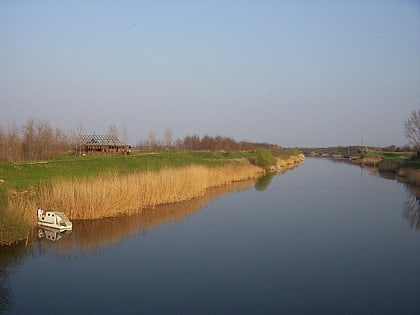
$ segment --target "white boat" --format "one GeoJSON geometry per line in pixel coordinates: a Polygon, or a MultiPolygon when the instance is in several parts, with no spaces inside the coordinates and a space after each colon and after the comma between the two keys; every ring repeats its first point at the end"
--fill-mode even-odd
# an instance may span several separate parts
{"type": "Polygon", "coordinates": [[[45,211],[41,208],[39,208],[37,212],[38,220],[38,225],[52,228],[57,229],[61,231],[70,230],[72,230],[72,224],[65,214],[63,212],[53,211],[45,211]]]}

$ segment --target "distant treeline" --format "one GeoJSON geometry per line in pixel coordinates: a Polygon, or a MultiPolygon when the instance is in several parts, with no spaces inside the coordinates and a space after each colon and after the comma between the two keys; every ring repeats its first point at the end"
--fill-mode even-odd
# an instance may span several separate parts
{"type": "Polygon", "coordinates": [[[381,147],[359,146],[343,146],[327,147],[323,147],[299,148],[305,155],[309,155],[315,153],[319,155],[325,154],[332,155],[336,154],[337,155],[342,155],[345,157],[347,157],[365,152],[372,152],[376,151],[387,152],[411,152],[415,149],[408,145],[402,146],[391,145],[387,147],[381,147]]]}
{"type": "Polygon", "coordinates": [[[200,137],[197,135],[188,135],[182,139],[178,139],[173,142],[166,139],[163,141],[156,141],[153,137],[137,145],[136,149],[143,151],[153,151],[176,150],[205,151],[253,151],[257,149],[262,148],[277,150],[282,149],[279,146],[267,143],[256,143],[244,141],[238,142],[229,137],[217,136],[211,136],[207,135],[200,137]]]}
{"type": "MultiPolygon", "coordinates": [[[[24,125],[20,127],[13,124],[7,128],[0,127],[0,162],[17,162],[22,161],[45,160],[51,159],[58,155],[74,153],[73,147],[74,139],[80,134],[84,133],[80,130],[69,134],[58,128],[53,127],[49,122],[33,119],[28,119],[24,125]]],[[[204,135],[202,138],[196,135],[191,136],[187,136],[182,139],[172,140],[172,129],[166,129],[163,140],[158,140],[153,133],[149,134],[148,139],[133,148],[140,151],[150,152],[178,150],[189,150],[194,151],[198,150],[215,151],[252,151],[262,148],[277,150],[282,149],[279,146],[266,143],[256,143],[245,141],[238,142],[229,137],[204,135]]],[[[114,135],[119,136],[113,124],[108,131],[114,135]]]]}
{"type": "Polygon", "coordinates": [[[71,148],[71,144],[70,137],[58,128],[53,128],[49,122],[32,119],[28,119],[22,127],[17,127],[15,124],[5,129],[0,126],[0,161],[12,162],[28,160],[38,160],[51,159],[56,155],[68,152],[71,148]]]}

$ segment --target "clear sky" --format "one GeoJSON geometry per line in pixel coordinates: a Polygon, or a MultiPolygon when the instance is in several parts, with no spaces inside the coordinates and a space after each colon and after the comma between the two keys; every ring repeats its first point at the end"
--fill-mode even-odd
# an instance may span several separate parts
{"type": "Polygon", "coordinates": [[[402,126],[412,111],[420,108],[420,1],[411,0],[291,1],[246,0],[178,1],[22,1],[2,0],[0,4],[0,124],[4,129],[13,122],[20,126],[29,118],[44,120],[66,131],[75,130],[82,123],[86,133],[105,133],[113,123],[122,135],[124,128],[132,145],[145,139],[151,131],[162,140],[165,129],[172,128],[175,139],[190,135],[228,136],[241,140],[276,143],[285,146],[322,146],[362,144],[380,146],[408,144],[402,126]]]}

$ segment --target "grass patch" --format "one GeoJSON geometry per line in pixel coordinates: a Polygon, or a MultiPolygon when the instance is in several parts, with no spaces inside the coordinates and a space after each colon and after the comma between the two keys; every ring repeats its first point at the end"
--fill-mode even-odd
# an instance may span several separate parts
{"type": "Polygon", "coordinates": [[[22,189],[30,187],[38,187],[44,184],[48,184],[53,179],[64,177],[78,178],[91,177],[112,173],[125,174],[143,171],[154,171],[169,167],[180,167],[194,164],[206,166],[214,166],[223,165],[236,158],[250,156],[250,153],[237,153],[227,154],[219,152],[163,152],[158,154],[142,153],[137,153],[126,156],[62,156],[50,161],[42,161],[22,163],[0,163],[0,180],[3,180],[2,187],[8,189],[12,188],[17,189],[22,189]]]}

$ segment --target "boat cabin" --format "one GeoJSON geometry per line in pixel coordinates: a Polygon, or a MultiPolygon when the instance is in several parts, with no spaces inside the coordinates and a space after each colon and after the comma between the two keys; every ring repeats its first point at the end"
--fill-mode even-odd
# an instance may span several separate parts
{"type": "Polygon", "coordinates": [[[37,212],[38,220],[38,225],[57,229],[61,231],[68,230],[72,230],[72,224],[65,214],[63,212],[53,211],[45,211],[41,208],[39,208],[37,212]]]}

